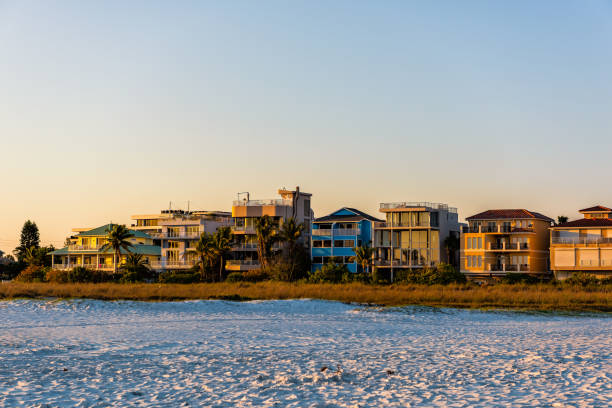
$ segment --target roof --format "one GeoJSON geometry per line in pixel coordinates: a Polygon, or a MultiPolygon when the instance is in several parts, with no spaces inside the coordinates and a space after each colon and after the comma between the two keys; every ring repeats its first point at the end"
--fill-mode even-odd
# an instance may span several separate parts
{"type": "MultiPolygon", "coordinates": [[[[129,253],[134,254],[161,256],[161,247],[156,245],[133,245],[130,249],[129,253]]],[[[79,250],[69,251],[67,246],[66,247],[53,251],[49,254],[56,255],[81,254],[110,254],[113,252],[110,248],[104,251],[94,250],[79,250]]],[[[122,249],[120,253],[125,254],[129,252],[122,249]]]]}
{"type": "Polygon", "coordinates": [[[597,205],[595,206],[579,210],[580,213],[587,212],[612,212],[612,209],[599,205],[597,205]]]}
{"type": "Polygon", "coordinates": [[[554,222],[554,220],[542,214],[524,209],[496,209],[494,210],[488,210],[472,216],[466,218],[466,220],[485,220],[508,219],[538,219],[550,222],[554,222]]]}
{"type": "Polygon", "coordinates": [[[586,228],[595,227],[593,228],[602,227],[612,227],[612,219],[600,218],[586,218],[559,224],[553,228],[586,228]]]}
{"type": "Polygon", "coordinates": [[[343,221],[348,222],[355,222],[365,220],[376,222],[382,222],[383,220],[379,219],[357,209],[348,207],[342,207],[341,209],[337,210],[330,214],[319,218],[315,219],[314,223],[321,222],[339,222],[343,221]],[[346,214],[346,212],[353,213],[351,214],[346,214]],[[337,214],[342,212],[344,214],[337,214]]]}
{"type": "MultiPolygon", "coordinates": [[[[107,236],[107,231],[112,224],[107,224],[102,226],[86,231],[77,234],[77,236],[107,236]]],[[[135,238],[145,238],[152,239],[149,235],[141,231],[129,229],[130,233],[132,233],[135,238]]]]}

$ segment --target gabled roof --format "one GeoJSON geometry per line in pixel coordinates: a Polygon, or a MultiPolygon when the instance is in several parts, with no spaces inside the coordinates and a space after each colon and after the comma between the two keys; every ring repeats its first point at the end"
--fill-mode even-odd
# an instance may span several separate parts
{"type": "Polygon", "coordinates": [[[612,212],[612,209],[599,205],[597,205],[595,206],[579,210],[580,213],[591,212],[612,212]]]}
{"type": "Polygon", "coordinates": [[[553,228],[587,228],[594,227],[592,228],[603,227],[612,227],[612,219],[600,218],[586,218],[559,224],[553,228]]]}
{"type": "Polygon", "coordinates": [[[364,220],[367,220],[375,222],[381,222],[383,221],[357,209],[348,207],[343,207],[328,215],[315,219],[314,223],[321,222],[356,222],[364,220]]]}
{"type": "MultiPolygon", "coordinates": [[[[86,231],[77,234],[77,236],[106,236],[108,230],[112,224],[107,224],[102,226],[86,231]]],[[[147,238],[152,239],[149,235],[141,231],[137,230],[133,230],[129,229],[130,233],[132,233],[135,238],[147,238]]]]}
{"type": "Polygon", "coordinates": [[[525,209],[496,209],[492,210],[488,210],[472,216],[466,218],[466,220],[486,220],[509,219],[538,219],[550,222],[554,222],[554,220],[537,212],[529,211],[525,209]]]}

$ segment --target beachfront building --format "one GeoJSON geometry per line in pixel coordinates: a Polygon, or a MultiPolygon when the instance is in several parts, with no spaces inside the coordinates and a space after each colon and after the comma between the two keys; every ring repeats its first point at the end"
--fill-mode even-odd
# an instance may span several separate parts
{"type": "Polygon", "coordinates": [[[312,243],[311,248],[312,270],[320,269],[323,265],[329,262],[346,265],[350,272],[361,272],[361,266],[356,263],[354,248],[358,246],[372,246],[373,236],[373,223],[383,221],[356,209],[344,207],[328,215],[314,220],[312,230],[312,243]]]}
{"type": "Polygon", "coordinates": [[[550,228],[554,222],[551,218],[536,212],[523,209],[498,209],[488,210],[466,218],[469,227],[464,228],[460,243],[461,263],[460,271],[470,279],[503,277],[510,273],[517,274],[526,274],[541,277],[548,275],[549,238],[550,228]]]}
{"type": "Polygon", "coordinates": [[[146,214],[132,215],[131,219],[135,222],[130,225],[131,229],[143,232],[155,239],[158,238],[162,231],[162,227],[160,223],[177,215],[184,214],[187,212],[183,210],[163,210],[158,214],[146,214]]]}
{"type": "MultiPolygon", "coordinates": [[[[128,252],[121,250],[121,259],[117,260],[112,249],[103,250],[102,247],[107,241],[107,232],[110,228],[111,224],[92,229],[86,228],[77,228],[72,231],[77,233],[68,238],[68,246],[51,252],[52,262],[52,268],[57,269],[71,269],[78,266],[99,270],[113,271],[115,267],[115,262],[119,266],[124,262],[128,252]]],[[[152,237],[142,231],[130,230],[133,235],[129,240],[132,245],[130,249],[129,253],[142,255],[149,264],[152,265],[159,262],[161,253],[159,246],[154,245],[152,237]]]]}
{"type": "Polygon", "coordinates": [[[153,269],[162,271],[167,270],[172,270],[189,269],[194,267],[197,261],[197,256],[195,252],[195,248],[202,233],[214,234],[218,228],[231,225],[231,213],[220,211],[175,211],[168,217],[159,221],[160,232],[156,236],[160,240],[161,254],[160,261],[152,265],[153,269]]]}
{"type": "MultiPolygon", "coordinates": [[[[271,217],[277,229],[281,227],[282,223],[292,217],[299,223],[304,223],[304,229],[302,237],[304,247],[310,248],[310,233],[314,216],[311,206],[311,194],[302,192],[297,186],[295,190],[282,189],[278,190],[279,199],[250,200],[250,193],[240,193],[237,200],[233,202],[232,211],[232,227],[235,243],[232,253],[232,259],[227,261],[226,269],[230,271],[244,271],[259,268],[260,264],[257,255],[257,243],[255,227],[258,219],[266,215],[271,217]]],[[[272,249],[279,252],[280,248],[278,243],[272,249]]]]}
{"type": "Polygon", "coordinates": [[[374,243],[375,257],[374,264],[377,268],[390,271],[390,276],[393,280],[393,271],[399,269],[412,269],[428,267],[432,267],[442,262],[453,263],[452,255],[445,245],[447,238],[459,240],[459,225],[457,209],[440,203],[418,202],[398,202],[396,203],[380,203],[380,211],[386,215],[386,222],[374,222],[374,243]]]}
{"type": "Polygon", "coordinates": [[[593,207],[583,209],[579,211],[583,216],[583,218],[554,226],[551,230],[550,250],[551,266],[556,279],[562,280],[570,277],[577,272],[586,272],[600,278],[612,278],[612,209],[598,205],[593,207]]]}

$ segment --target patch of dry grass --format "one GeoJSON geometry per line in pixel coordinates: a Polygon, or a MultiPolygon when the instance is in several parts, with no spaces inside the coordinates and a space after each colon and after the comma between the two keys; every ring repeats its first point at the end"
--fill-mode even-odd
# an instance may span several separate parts
{"type": "Polygon", "coordinates": [[[472,285],[429,286],[400,284],[388,286],[370,285],[358,283],[342,284],[314,284],[275,282],[247,283],[177,284],[117,284],[113,283],[85,284],[23,283],[11,282],[0,284],[0,297],[5,299],[25,297],[30,298],[86,298],[108,300],[125,300],[158,301],[204,299],[291,299],[308,298],[374,304],[390,306],[413,305],[439,306],[465,308],[491,308],[545,310],[597,311],[612,312],[612,287],[608,285],[592,289],[544,284],[540,285],[499,285],[483,287],[472,285]]]}

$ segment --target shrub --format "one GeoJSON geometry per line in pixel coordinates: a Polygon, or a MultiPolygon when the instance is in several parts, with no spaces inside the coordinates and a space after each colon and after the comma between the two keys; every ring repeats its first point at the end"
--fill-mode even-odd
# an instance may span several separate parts
{"type": "Polygon", "coordinates": [[[501,283],[512,284],[534,284],[539,282],[538,278],[529,275],[514,273],[510,273],[501,279],[501,283]]]}
{"type": "Polygon", "coordinates": [[[358,282],[365,283],[369,283],[371,279],[370,274],[366,273],[356,273],[348,272],[348,271],[343,274],[342,278],[342,282],[345,283],[358,282]]]}
{"type": "Polygon", "coordinates": [[[441,263],[435,268],[428,268],[412,270],[400,270],[394,271],[394,282],[401,282],[417,284],[425,284],[429,285],[440,284],[444,285],[452,283],[462,283],[466,282],[465,276],[460,272],[455,269],[452,265],[441,263]]]}
{"type": "Polygon", "coordinates": [[[239,282],[243,281],[243,274],[240,272],[233,272],[229,274],[228,275],[226,279],[227,282],[239,282]]]}
{"type": "Polygon", "coordinates": [[[169,271],[160,274],[158,278],[160,283],[178,283],[183,284],[196,283],[201,281],[201,277],[199,272],[187,271],[188,272],[169,271]]]}
{"type": "Polygon", "coordinates": [[[577,272],[563,282],[564,284],[569,285],[586,287],[589,286],[594,286],[600,284],[599,279],[592,275],[588,273],[582,272],[577,272]]]}
{"type": "Polygon", "coordinates": [[[324,265],[309,276],[308,281],[312,283],[339,283],[342,281],[344,274],[350,273],[346,265],[333,263],[329,263],[324,265]]]}
{"type": "Polygon", "coordinates": [[[254,269],[249,271],[241,272],[234,272],[230,273],[226,279],[227,282],[259,282],[271,279],[270,278],[270,275],[264,271],[260,269],[254,269]]]}
{"type": "Polygon", "coordinates": [[[31,265],[26,268],[19,273],[15,279],[16,281],[23,282],[44,282],[46,273],[46,268],[39,266],[35,265],[31,265]]]}
{"type": "Polygon", "coordinates": [[[48,270],[46,274],[46,280],[55,283],[100,283],[116,281],[120,278],[120,275],[105,272],[86,268],[87,267],[77,266],[70,270],[48,270]]]}
{"type": "MultiPolygon", "coordinates": [[[[390,276],[391,278],[390,269],[383,269],[376,267],[374,267],[372,273],[372,282],[374,283],[381,284],[385,284],[390,282],[390,276]]],[[[397,275],[393,277],[396,279],[397,275]]],[[[397,272],[399,271],[394,271],[397,272]]]]}

